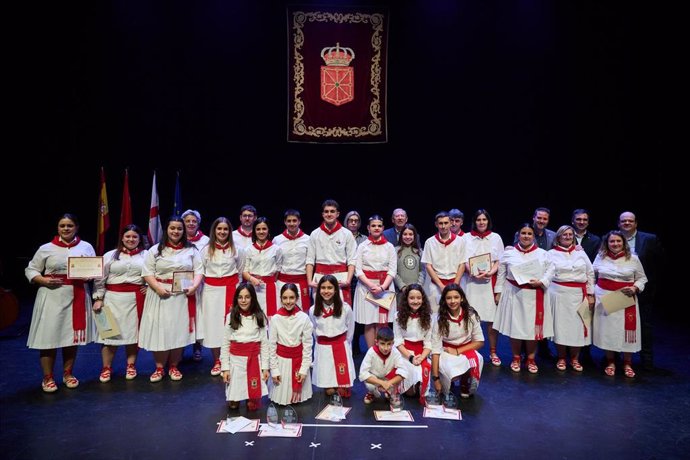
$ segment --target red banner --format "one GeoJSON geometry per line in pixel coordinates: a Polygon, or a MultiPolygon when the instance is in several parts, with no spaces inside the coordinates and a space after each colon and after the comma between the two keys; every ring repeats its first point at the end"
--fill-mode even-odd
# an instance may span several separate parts
{"type": "Polygon", "coordinates": [[[128,170],[125,170],[124,186],[123,187],[122,202],[120,219],[118,235],[118,239],[122,235],[122,231],[124,228],[126,226],[133,223],[132,218],[132,214],[131,199],[129,191],[128,180],[128,170]]]}
{"type": "Polygon", "coordinates": [[[386,87],[388,16],[386,9],[347,7],[288,7],[289,53],[289,118],[288,141],[325,143],[355,142],[378,143],[387,142],[386,113],[386,87]]]}
{"type": "Polygon", "coordinates": [[[100,175],[98,210],[97,235],[97,244],[96,251],[97,255],[102,255],[105,251],[105,234],[110,225],[108,204],[104,168],[101,168],[100,175]]]}

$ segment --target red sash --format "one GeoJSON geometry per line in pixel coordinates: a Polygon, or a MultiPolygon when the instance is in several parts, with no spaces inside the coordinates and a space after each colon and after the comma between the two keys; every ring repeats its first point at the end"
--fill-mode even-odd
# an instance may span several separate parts
{"type": "Polygon", "coordinates": [[[205,283],[211,286],[218,287],[225,287],[225,314],[224,318],[227,316],[231,309],[233,300],[239,280],[238,274],[221,277],[205,277],[205,283]]]}
{"type": "MultiPolygon", "coordinates": [[[[317,263],[315,267],[315,273],[324,274],[332,274],[344,272],[347,272],[347,265],[343,263],[341,264],[325,264],[317,263]]],[[[340,288],[342,292],[342,300],[352,306],[351,297],[350,286],[340,288]]]]}
{"type": "MultiPolygon", "coordinates": [[[[373,280],[378,280],[381,286],[385,280],[387,275],[387,271],[372,271],[364,270],[364,275],[365,273],[366,278],[373,280]]],[[[379,315],[379,324],[384,324],[388,322],[388,310],[382,307],[378,307],[379,315]]]]}
{"type": "Polygon", "coordinates": [[[298,285],[300,290],[300,302],[303,310],[307,310],[311,305],[311,298],[309,295],[309,288],[308,281],[305,274],[301,274],[293,275],[289,274],[279,273],[278,276],[278,281],[285,283],[293,283],[298,285]]]}
{"type": "MultiPolygon", "coordinates": [[[[461,352],[468,360],[471,367],[470,371],[470,375],[478,381],[480,378],[479,360],[475,349],[467,351],[461,352]]],[[[457,345],[444,341],[442,342],[444,347],[449,348],[458,349],[470,342],[465,342],[467,343],[457,345]]]]}
{"type": "Polygon", "coordinates": [[[327,345],[331,347],[335,368],[337,382],[340,387],[351,387],[348,360],[345,346],[346,340],[346,332],[334,337],[317,336],[317,343],[323,345],[327,345]]]}
{"type": "Polygon", "coordinates": [[[543,339],[543,332],[544,310],[544,291],[542,288],[534,287],[528,284],[524,284],[520,285],[513,280],[506,278],[512,285],[517,287],[521,289],[530,289],[536,291],[536,304],[535,327],[535,340],[539,340],[543,339]]]}
{"type": "Polygon", "coordinates": [[[86,339],[86,306],[85,297],[86,293],[84,280],[78,279],[68,279],[66,274],[52,274],[45,277],[60,279],[63,281],[63,285],[71,285],[73,289],[72,318],[73,328],[74,333],[73,340],[73,344],[85,343],[86,339]]]}
{"type": "Polygon", "coordinates": [[[259,360],[260,350],[260,342],[246,342],[246,343],[231,341],[229,350],[231,355],[247,357],[247,383],[248,399],[255,399],[260,400],[262,396],[261,391],[261,372],[259,360]]]}
{"type": "Polygon", "coordinates": [[[266,295],[266,315],[269,319],[276,314],[277,310],[277,301],[275,279],[275,275],[263,276],[252,274],[252,276],[261,280],[265,283],[266,295]]]}
{"type": "Polygon", "coordinates": [[[131,292],[135,293],[136,308],[139,321],[141,321],[143,310],[145,298],[145,294],[141,292],[142,285],[131,283],[122,283],[118,284],[106,284],[105,288],[107,291],[118,292],[131,292]]]}
{"type": "MultiPolygon", "coordinates": [[[[586,290],[586,282],[568,282],[552,281],[556,284],[568,287],[580,288],[582,292],[582,297],[581,301],[585,299],[587,295],[586,290]]],[[[582,318],[580,318],[583,324],[584,330],[584,337],[588,337],[588,331],[587,327],[582,318]]]]}
{"type": "Polygon", "coordinates": [[[301,401],[302,382],[298,382],[297,379],[302,362],[303,356],[303,345],[301,344],[291,347],[278,343],[277,346],[277,355],[284,358],[291,360],[292,389],[293,391],[291,401],[293,404],[301,401]]]}
{"type": "MultiPolygon", "coordinates": [[[[625,341],[628,343],[636,343],[636,322],[637,318],[636,305],[634,302],[633,305],[625,308],[625,320],[624,324],[625,332],[625,341]]],[[[610,291],[614,291],[619,290],[625,287],[629,287],[634,285],[634,282],[623,282],[602,278],[598,278],[597,285],[601,288],[610,291]]]]}
{"type": "MultiPolygon", "coordinates": [[[[422,377],[420,393],[420,403],[424,403],[424,394],[428,385],[430,376],[431,368],[431,364],[428,359],[424,359],[421,364],[422,370],[422,377]]],[[[405,339],[404,344],[405,348],[414,352],[415,355],[421,355],[423,352],[423,341],[412,341],[405,339]]]]}
{"type": "MultiPolygon", "coordinates": [[[[196,293],[192,296],[187,296],[187,303],[189,319],[189,332],[194,332],[194,325],[196,309],[196,293]]],[[[163,283],[168,284],[172,284],[173,280],[171,279],[160,279],[156,278],[157,281],[163,283]]]]}

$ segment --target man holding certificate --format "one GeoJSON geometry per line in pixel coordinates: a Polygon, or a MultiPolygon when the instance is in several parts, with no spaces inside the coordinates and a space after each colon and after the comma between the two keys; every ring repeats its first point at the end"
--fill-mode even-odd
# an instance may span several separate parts
{"type": "Polygon", "coordinates": [[[631,365],[632,354],[641,350],[640,315],[637,294],[643,290],[648,281],[639,258],[632,253],[625,237],[621,231],[611,231],[605,237],[601,249],[594,262],[593,267],[598,279],[595,289],[595,297],[596,301],[593,322],[594,333],[593,338],[594,345],[606,351],[607,363],[605,374],[612,377],[615,373],[615,352],[623,352],[624,375],[629,378],[635,378],[635,373],[631,365]]]}
{"type": "Polygon", "coordinates": [[[31,283],[39,286],[35,300],[27,346],[40,351],[40,362],[43,373],[42,390],[47,393],[55,392],[57,388],[53,373],[58,348],[62,348],[63,364],[63,381],[68,388],[75,388],[80,384],[72,372],[77,353],[77,345],[86,345],[92,341],[91,295],[84,279],[69,278],[68,262],[70,258],[87,257],[95,257],[95,252],[91,244],[83,241],[77,236],[79,226],[77,218],[72,214],[64,214],[59,220],[57,226],[57,234],[52,241],[41,246],[35,254],[25,270],[25,275],[31,283]]]}

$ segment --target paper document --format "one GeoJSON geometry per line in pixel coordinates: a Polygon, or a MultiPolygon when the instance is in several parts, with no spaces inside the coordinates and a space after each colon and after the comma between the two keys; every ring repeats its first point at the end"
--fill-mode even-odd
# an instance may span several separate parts
{"type": "Polygon", "coordinates": [[[458,409],[448,409],[443,406],[426,406],[423,413],[423,417],[427,418],[431,418],[451,420],[462,420],[460,410],[458,409]]]}
{"type": "Polygon", "coordinates": [[[633,305],[635,304],[635,297],[629,297],[622,292],[621,290],[609,292],[600,298],[601,302],[604,309],[608,315],[633,305]]]}
{"type": "Polygon", "coordinates": [[[410,412],[406,410],[394,412],[388,411],[375,410],[374,414],[377,421],[381,421],[392,422],[396,421],[407,422],[413,422],[414,420],[410,412]]]}
{"type": "Polygon", "coordinates": [[[544,272],[544,268],[542,264],[539,260],[535,259],[518,265],[511,265],[510,270],[514,279],[519,285],[526,284],[533,279],[540,279],[544,272]]]}
{"type": "Polygon", "coordinates": [[[314,417],[319,420],[332,421],[339,422],[337,421],[345,420],[347,413],[353,408],[349,407],[336,406],[329,404],[319,413],[314,417]]]}
{"type": "Polygon", "coordinates": [[[272,426],[267,424],[261,424],[260,429],[258,435],[260,437],[286,437],[293,438],[300,437],[302,432],[302,424],[298,423],[298,424],[282,424],[272,426]]]}

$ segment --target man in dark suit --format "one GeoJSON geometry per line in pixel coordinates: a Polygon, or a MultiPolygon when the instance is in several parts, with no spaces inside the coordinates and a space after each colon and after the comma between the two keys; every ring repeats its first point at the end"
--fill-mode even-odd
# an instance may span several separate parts
{"type": "Polygon", "coordinates": [[[638,297],[640,313],[642,341],[640,357],[643,370],[653,370],[653,348],[654,300],[656,292],[658,272],[661,268],[661,260],[663,256],[663,249],[659,240],[655,234],[638,231],[636,217],[634,213],[627,211],[619,215],[618,227],[626,238],[632,252],[639,257],[648,280],[643,290],[638,297]]]}
{"type": "MultiPolygon", "coordinates": [[[[399,242],[399,237],[400,233],[405,225],[408,221],[408,216],[405,210],[401,208],[396,208],[393,212],[391,219],[393,226],[385,229],[383,233],[383,237],[394,246],[398,246],[399,242]]],[[[422,247],[421,244],[419,235],[417,235],[417,243],[420,249],[422,247]]]]}
{"type": "MultiPolygon", "coordinates": [[[[552,249],[556,234],[556,232],[546,228],[548,226],[550,218],[550,210],[544,207],[540,207],[535,209],[533,216],[533,225],[535,232],[534,243],[540,248],[547,251],[552,249]]],[[[514,236],[514,240],[513,244],[517,244],[519,234],[517,231],[514,236]]]]}
{"type": "Polygon", "coordinates": [[[589,212],[584,209],[575,209],[572,214],[571,223],[575,231],[576,242],[581,246],[589,258],[592,263],[599,249],[602,240],[597,236],[588,231],[589,221],[589,212]]]}

